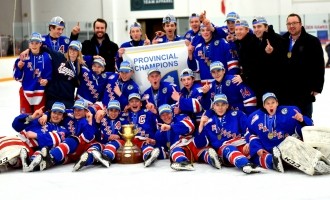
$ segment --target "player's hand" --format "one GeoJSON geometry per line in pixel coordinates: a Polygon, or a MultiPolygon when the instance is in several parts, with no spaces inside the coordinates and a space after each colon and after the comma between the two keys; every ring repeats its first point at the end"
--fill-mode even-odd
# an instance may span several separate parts
{"type": "Polygon", "coordinates": [[[40,125],[44,126],[46,124],[48,116],[47,118],[47,115],[44,114],[40,117],[39,117],[38,121],[40,125]]]}
{"type": "Polygon", "coordinates": [[[209,93],[209,91],[211,87],[207,79],[206,83],[202,86],[202,91],[205,95],[208,91],[209,93]]]}
{"type": "Polygon", "coordinates": [[[303,116],[300,112],[299,114],[299,111],[298,111],[295,109],[294,108],[295,114],[292,118],[296,119],[297,121],[302,122],[304,121],[303,116]]]}
{"type": "Polygon", "coordinates": [[[76,26],[73,27],[72,32],[73,35],[78,35],[80,32],[80,28],[79,21],[76,26]]]}
{"type": "Polygon", "coordinates": [[[206,18],[206,11],[205,10],[201,13],[200,13],[199,17],[199,21],[203,22],[206,18]]]}
{"type": "Polygon", "coordinates": [[[267,154],[269,152],[265,151],[267,150],[261,149],[257,151],[258,156],[260,156],[260,158],[263,154],[267,154]]]}
{"type": "Polygon", "coordinates": [[[121,56],[125,53],[125,49],[123,48],[119,48],[118,52],[118,56],[121,57],[123,57],[121,56]]]}
{"type": "Polygon", "coordinates": [[[116,83],[114,87],[114,90],[112,91],[114,91],[116,95],[120,97],[122,94],[122,93],[117,82],[116,83]]]}
{"type": "Polygon", "coordinates": [[[315,96],[319,94],[318,92],[313,91],[312,90],[311,95],[315,96]]]}
{"type": "Polygon", "coordinates": [[[150,45],[151,43],[147,36],[147,34],[145,34],[144,46],[145,45],[150,45]]]}
{"type": "Polygon", "coordinates": [[[191,42],[188,47],[188,56],[192,56],[195,49],[195,48],[192,44],[191,46],[191,42]]]}
{"type": "Polygon", "coordinates": [[[173,91],[171,97],[173,100],[178,102],[180,98],[180,93],[176,91],[175,87],[172,86],[173,91]]]}
{"type": "Polygon", "coordinates": [[[265,50],[267,54],[271,54],[273,51],[274,50],[270,43],[268,39],[266,39],[267,41],[267,45],[265,49],[265,50]]]}
{"type": "Polygon", "coordinates": [[[156,141],[154,139],[148,138],[145,140],[147,144],[154,145],[156,144],[156,141]]]}
{"type": "Polygon", "coordinates": [[[86,110],[86,118],[88,122],[89,125],[92,125],[93,118],[93,114],[88,110],[86,110]]]}
{"type": "Polygon", "coordinates": [[[191,43],[189,40],[185,39],[185,44],[188,48],[191,43]]]}
{"type": "Polygon", "coordinates": [[[232,83],[236,84],[237,85],[241,84],[243,81],[240,75],[234,75],[234,78],[231,79],[232,83]]]}
{"type": "Polygon", "coordinates": [[[102,119],[103,119],[106,114],[106,111],[104,110],[98,110],[95,115],[95,119],[97,123],[100,123],[102,119]]]}
{"type": "Polygon", "coordinates": [[[120,136],[115,134],[111,134],[109,137],[109,140],[115,140],[120,139],[120,136]]]}
{"type": "Polygon", "coordinates": [[[36,110],[35,111],[32,115],[31,117],[34,119],[36,119],[40,117],[45,113],[43,111],[44,107],[43,105],[42,107],[36,110]]]}
{"type": "Polygon", "coordinates": [[[39,83],[40,83],[41,86],[46,86],[48,82],[48,80],[46,79],[40,79],[39,83]]]}
{"type": "Polygon", "coordinates": [[[19,59],[22,61],[24,61],[28,59],[29,59],[29,51],[31,50],[28,49],[24,50],[24,51],[20,53],[19,59]]]}
{"type": "Polygon", "coordinates": [[[23,61],[20,59],[17,64],[18,68],[21,69],[23,68],[25,64],[24,61],[23,61]]]}
{"type": "Polygon", "coordinates": [[[130,111],[130,105],[126,105],[124,109],[125,114],[127,112],[128,112],[129,109],[130,111]]]}
{"type": "Polygon", "coordinates": [[[235,39],[235,38],[234,34],[229,33],[226,37],[226,39],[229,43],[229,41],[234,41],[235,39]]]}
{"type": "Polygon", "coordinates": [[[199,128],[198,129],[199,133],[201,133],[206,123],[209,119],[206,115],[203,114],[200,121],[199,128]]]}
{"type": "Polygon", "coordinates": [[[245,155],[249,155],[250,152],[249,145],[248,143],[244,145],[243,148],[243,154],[245,155]]]}
{"type": "Polygon", "coordinates": [[[155,114],[157,114],[157,112],[156,108],[154,104],[149,102],[150,101],[146,100],[146,109],[154,113],[155,114]]]}

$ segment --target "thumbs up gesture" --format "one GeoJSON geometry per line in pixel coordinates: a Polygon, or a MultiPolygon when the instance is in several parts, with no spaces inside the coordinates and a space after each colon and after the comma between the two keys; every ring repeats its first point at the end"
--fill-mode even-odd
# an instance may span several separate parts
{"type": "Polygon", "coordinates": [[[79,21],[76,26],[73,27],[72,32],[73,35],[78,35],[80,32],[80,26],[79,21]]]}
{"type": "Polygon", "coordinates": [[[144,46],[145,45],[150,45],[150,41],[147,36],[147,34],[145,34],[144,46]]]}
{"type": "Polygon", "coordinates": [[[176,89],[172,86],[173,91],[171,97],[173,100],[178,101],[179,101],[180,97],[180,93],[176,91],[176,89]]]}
{"type": "Polygon", "coordinates": [[[211,87],[208,81],[208,79],[205,84],[204,84],[202,88],[202,92],[205,94],[209,91],[211,87]]]}
{"type": "Polygon", "coordinates": [[[267,40],[267,45],[265,49],[265,50],[267,54],[271,54],[273,52],[273,48],[270,43],[268,39],[267,40]]]}

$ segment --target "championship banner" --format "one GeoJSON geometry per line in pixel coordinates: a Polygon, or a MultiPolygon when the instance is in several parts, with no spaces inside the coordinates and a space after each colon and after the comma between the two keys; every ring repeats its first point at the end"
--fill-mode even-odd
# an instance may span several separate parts
{"type": "Polygon", "coordinates": [[[187,64],[188,52],[184,40],[180,40],[182,41],[170,42],[161,44],[157,44],[137,47],[125,48],[125,52],[123,55],[123,59],[130,62],[133,66],[134,70],[133,80],[139,85],[141,93],[142,93],[151,86],[147,78],[147,72],[152,68],[157,68],[161,71],[162,81],[173,83],[180,86],[181,89],[183,87],[180,85],[179,74],[183,69],[188,67],[187,64]]]}

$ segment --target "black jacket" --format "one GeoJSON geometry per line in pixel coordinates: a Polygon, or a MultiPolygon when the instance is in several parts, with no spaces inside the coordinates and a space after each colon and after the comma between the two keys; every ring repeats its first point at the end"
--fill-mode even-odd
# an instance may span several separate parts
{"type": "MultiPolygon", "coordinates": [[[[287,70],[285,70],[286,75],[285,82],[287,86],[289,92],[287,98],[294,101],[290,103],[294,105],[299,105],[299,103],[309,103],[315,101],[315,97],[310,93],[313,91],[320,93],[322,92],[324,81],[325,66],[323,54],[323,50],[319,39],[309,34],[305,30],[303,26],[302,29],[301,34],[296,41],[292,49],[292,53],[290,58],[287,57],[287,70]]],[[[290,42],[290,33],[288,32],[283,35],[285,40],[287,53],[289,48],[290,42]]]]}
{"type": "Polygon", "coordinates": [[[85,40],[82,44],[82,54],[85,55],[89,55],[93,56],[94,55],[98,55],[102,56],[105,60],[106,64],[105,69],[105,71],[115,72],[115,58],[119,48],[117,44],[111,41],[107,33],[105,33],[104,37],[105,37],[103,41],[101,47],[98,42],[95,33],[91,39],[92,40],[85,40]]]}

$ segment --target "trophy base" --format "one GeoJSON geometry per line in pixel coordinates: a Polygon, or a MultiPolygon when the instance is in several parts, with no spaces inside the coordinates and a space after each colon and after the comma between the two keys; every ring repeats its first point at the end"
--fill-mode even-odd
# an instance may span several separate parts
{"type": "Polygon", "coordinates": [[[118,149],[116,155],[116,162],[122,164],[132,164],[139,163],[143,162],[142,156],[142,152],[140,148],[139,148],[135,145],[131,147],[127,147],[123,146],[118,149]]]}

